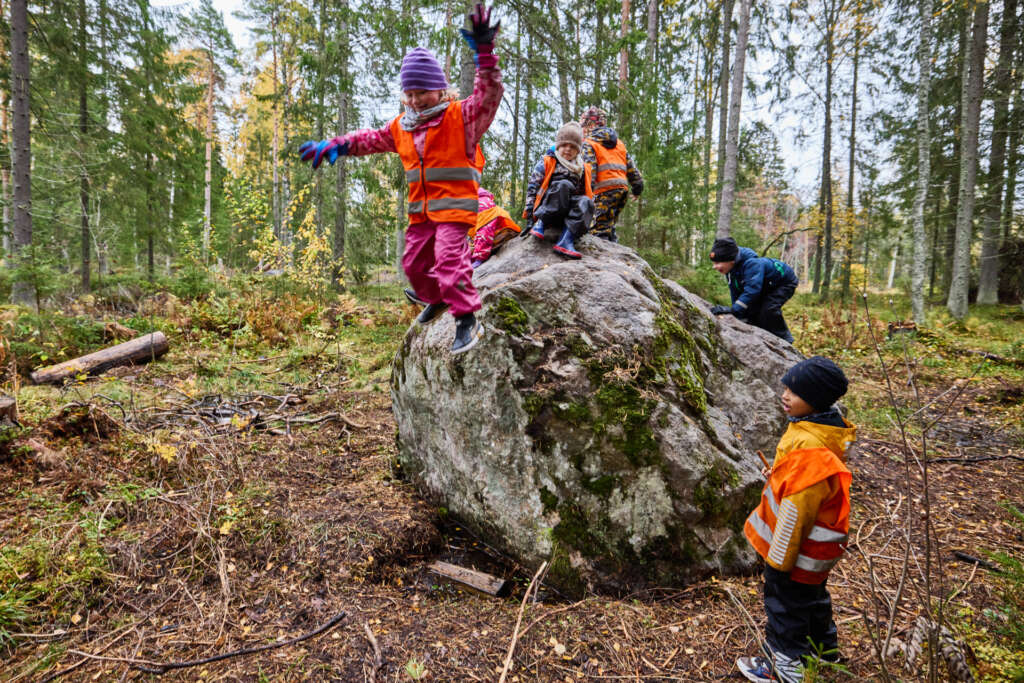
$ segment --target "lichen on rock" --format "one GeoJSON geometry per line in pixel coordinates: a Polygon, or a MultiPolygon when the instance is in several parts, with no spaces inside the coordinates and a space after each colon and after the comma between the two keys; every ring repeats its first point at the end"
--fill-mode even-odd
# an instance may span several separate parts
{"type": "Polygon", "coordinates": [[[802,357],[788,344],[726,316],[716,319],[708,313],[708,304],[675,283],[662,279],[629,248],[587,237],[582,240],[584,259],[566,262],[533,241],[513,240],[474,273],[484,307],[478,314],[486,332],[476,349],[454,357],[447,351],[455,327],[449,315],[424,326],[414,324],[395,357],[392,390],[402,468],[427,496],[527,565],[550,560],[549,580],[566,592],[626,592],[647,586],[680,584],[711,572],[739,571],[752,566],[753,556],[741,534],[742,520],[756,502],[762,485],[755,449],[770,449],[784,428],[784,416],[775,398],[783,371],[802,357]]]}

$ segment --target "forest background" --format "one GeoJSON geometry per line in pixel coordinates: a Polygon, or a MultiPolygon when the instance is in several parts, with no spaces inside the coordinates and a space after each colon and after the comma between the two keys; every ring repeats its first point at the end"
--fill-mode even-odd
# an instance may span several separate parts
{"type": "MultiPolygon", "coordinates": [[[[664,274],[707,284],[715,278],[702,257],[716,231],[790,263],[815,294],[843,297],[866,286],[894,287],[947,303],[953,317],[963,319],[970,301],[1020,300],[1021,221],[1016,189],[1020,168],[1024,58],[1018,2],[872,2],[864,0],[776,3],[622,1],[521,3],[515,0],[496,5],[504,24],[498,47],[506,88],[501,112],[482,144],[488,160],[483,182],[514,215],[520,213],[528,170],[552,140],[554,128],[591,105],[603,106],[646,177],[646,193],[620,219],[622,237],[664,274]]],[[[200,292],[210,268],[238,272],[283,272],[316,289],[362,283],[401,253],[405,192],[399,160],[391,155],[345,160],[314,175],[294,153],[301,141],[384,123],[399,110],[397,72],[404,51],[417,44],[431,47],[464,93],[472,86],[472,58],[456,33],[468,8],[465,2],[244,1],[231,19],[249,30],[250,44],[241,51],[211,2],[158,8],[144,2],[73,0],[33,5],[17,0],[4,8],[2,158],[4,255],[0,293],[32,305],[60,295],[147,281],[200,292]]]]}

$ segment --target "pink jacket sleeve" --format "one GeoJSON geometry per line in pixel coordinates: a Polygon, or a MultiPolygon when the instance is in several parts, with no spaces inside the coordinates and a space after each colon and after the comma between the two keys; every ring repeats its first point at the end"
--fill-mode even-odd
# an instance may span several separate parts
{"type": "Polygon", "coordinates": [[[396,145],[390,130],[390,123],[379,129],[361,129],[341,136],[341,138],[348,141],[350,145],[348,155],[353,156],[359,156],[377,153],[393,152],[397,151],[396,145]]]}
{"type": "Polygon", "coordinates": [[[470,97],[461,102],[465,128],[467,156],[472,156],[472,151],[479,142],[493,121],[500,105],[504,90],[497,56],[493,54],[480,54],[478,58],[479,62],[475,75],[474,90],[470,97]]]}

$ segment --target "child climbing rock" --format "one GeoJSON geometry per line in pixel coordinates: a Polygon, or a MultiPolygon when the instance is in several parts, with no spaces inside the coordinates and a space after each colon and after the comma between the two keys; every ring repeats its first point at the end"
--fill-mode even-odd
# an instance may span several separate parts
{"type": "Polygon", "coordinates": [[[785,388],[781,402],[791,422],[780,440],[759,505],[747,518],[744,529],[747,539],[764,560],[764,605],[767,618],[765,637],[767,657],[740,657],[736,664],[748,681],[797,683],[803,679],[803,658],[817,656],[833,661],[838,659],[837,629],[832,617],[831,599],[826,587],[827,575],[845,551],[849,527],[851,474],[845,463],[845,454],[855,438],[855,426],[843,419],[834,404],[846,391],[849,383],[842,370],[832,361],[817,355],[794,365],[781,379],[785,388]]]}
{"type": "Polygon", "coordinates": [[[583,132],[579,124],[570,122],[563,125],[557,132],[554,144],[535,167],[529,179],[523,218],[536,221],[529,233],[541,240],[545,240],[545,228],[555,229],[560,236],[553,248],[555,252],[568,258],[579,259],[582,255],[576,250],[575,241],[588,232],[593,217],[594,207],[590,167],[584,163],[582,158],[583,132]]]}
{"type": "Polygon", "coordinates": [[[516,224],[508,212],[496,204],[493,194],[481,186],[478,191],[478,212],[476,225],[470,230],[469,235],[472,242],[472,269],[476,269],[491,256],[493,249],[521,232],[520,226],[516,224]]]}
{"type": "Polygon", "coordinates": [[[585,134],[583,149],[584,162],[592,167],[595,214],[594,223],[590,233],[596,236],[614,242],[618,241],[615,226],[620,213],[624,207],[630,192],[637,198],[641,195],[644,185],[642,176],[616,131],[607,125],[607,116],[604,110],[592,106],[585,111],[580,121],[585,134]]]}
{"type": "Polygon", "coordinates": [[[716,315],[731,314],[790,342],[795,341],[782,315],[782,307],[793,295],[798,284],[798,277],[789,265],[776,259],[758,257],[754,251],[745,247],[740,248],[732,238],[715,239],[710,256],[714,269],[726,276],[732,302],[731,306],[713,306],[711,312],[716,315]]]}
{"type": "Polygon", "coordinates": [[[397,152],[402,160],[409,191],[408,211],[409,221],[402,264],[417,299],[427,303],[417,320],[425,325],[449,307],[456,320],[456,333],[451,349],[453,354],[465,352],[476,344],[482,331],[473,313],[482,307],[473,283],[467,234],[476,223],[478,207],[477,191],[484,162],[478,143],[494,119],[504,90],[493,47],[501,22],[491,23],[491,11],[478,3],[469,18],[472,28],[461,32],[476,55],[475,87],[471,97],[458,101],[433,53],[420,46],[409,51],[402,62],[400,75],[405,111],[381,129],[358,131],[317,143],[310,141],[299,147],[303,161],[311,161],[315,170],[325,158],[332,164],[339,156],[397,152]]]}

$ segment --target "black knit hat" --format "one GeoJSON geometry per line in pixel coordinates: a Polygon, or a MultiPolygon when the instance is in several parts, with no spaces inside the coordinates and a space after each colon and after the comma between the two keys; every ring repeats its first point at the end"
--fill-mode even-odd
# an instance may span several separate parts
{"type": "Polygon", "coordinates": [[[724,262],[735,261],[738,255],[739,248],[734,239],[730,238],[724,238],[716,239],[712,246],[712,250],[709,255],[712,262],[724,262]]]}
{"type": "Polygon", "coordinates": [[[842,370],[832,360],[819,356],[814,356],[796,364],[787,371],[781,380],[783,384],[818,412],[826,410],[848,391],[848,381],[842,370]]]}

